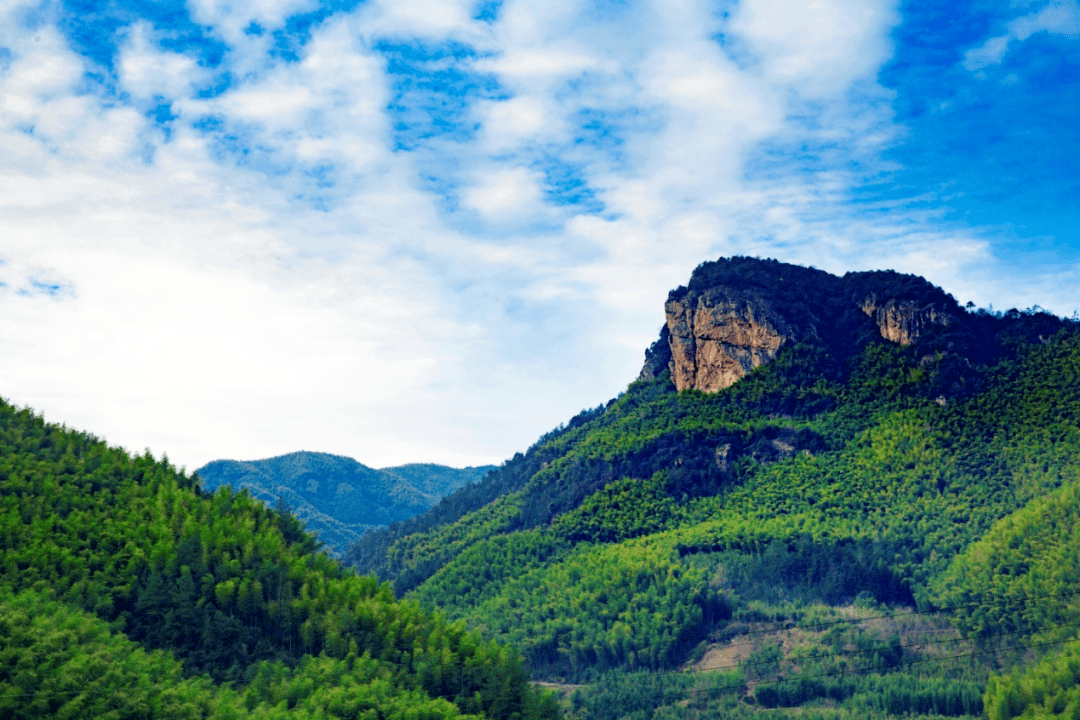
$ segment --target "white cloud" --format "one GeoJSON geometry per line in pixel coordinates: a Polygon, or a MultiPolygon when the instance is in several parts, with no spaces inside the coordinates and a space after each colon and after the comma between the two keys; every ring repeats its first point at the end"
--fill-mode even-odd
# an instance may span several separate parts
{"type": "Polygon", "coordinates": [[[855,81],[875,76],[882,63],[893,54],[887,31],[901,22],[895,3],[870,0],[742,0],[733,14],[730,30],[746,43],[770,78],[789,85],[801,94],[817,98],[842,93],[855,81]]]}
{"type": "Polygon", "coordinates": [[[266,30],[274,30],[284,25],[286,17],[315,10],[318,6],[317,0],[245,0],[241,2],[231,2],[227,0],[190,0],[189,5],[193,20],[203,25],[212,26],[231,43],[241,42],[245,31],[253,22],[266,30]]]}
{"type": "Polygon", "coordinates": [[[475,112],[483,127],[486,150],[494,154],[515,150],[524,144],[556,137],[566,138],[568,130],[565,119],[557,106],[547,98],[536,95],[523,95],[506,100],[484,102],[475,112]]]}
{"type": "Polygon", "coordinates": [[[1008,23],[1006,34],[990,38],[981,46],[968,51],[965,55],[964,67],[970,71],[977,71],[988,66],[998,64],[1002,61],[1013,41],[1023,41],[1040,31],[1073,39],[1080,37],[1080,4],[1075,0],[1055,0],[1041,10],[1015,19],[1008,23]]]}
{"type": "MultiPolygon", "coordinates": [[[[697,0],[611,4],[507,1],[492,24],[471,20],[472,3],[369,3],[316,24],[294,63],[270,56],[270,37],[243,33],[252,20],[273,31],[291,14],[316,7],[308,0],[235,4],[198,0],[193,18],[228,45],[223,67],[208,71],[191,56],[162,49],[160,33],[137,21],[123,32],[117,78],[133,103],[86,80],[87,63],[49,26],[28,35],[0,11],[0,36],[13,53],[0,75],[0,340],[4,396],[138,450],[147,445],[193,467],[216,457],[260,457],[302,448],[343,453],[375,465],[409,461],[497,462],[581,408],[609,399],[634,377],[661,321],[663,299],[700,261],[731,253],[770,255],[835,270],[891,265],[928,276],[981,302],[994,293],[989,246],[973,232],[956,232],[898,205],[891,214],[852,210],[849,192],[865,178],[846,163],[855,157],[873,173],[888,169],[879,154],[898,132],[889,119],[889,94],[874,84],[896,16],[892,3],[745,1],[728,20],[697,0]],[[425,139],[413,152],[395,148],[394,88],[377,45],[383,39],[420,45],[463,43],[477,52],[438,60],[444,70],[493,78],[498,91],[462,101],[464,133],[425,139]],[[820,163],[810,171],[785,156],[769,159],[765,146],[820,148],[820,163]],[[167,133],[143,114],[158,95],[169,99],[176,116],[167,133]],[[214,98],[196,93],[218,72],[232,72],[233,84],[214,98]],[[589,198],[585,206],[566,202],[573,192],[589,198]]],[[[423,113],[460,100],[434,86],[423,113]]]]}
{"type": "Polygon", "coordinates": [[[119,64],[119,78],[125,89],[135,97],[142,99],[149,99],[159,96],[172,100],[189,98],[197,85],[206,82],[208,73],[192,58],[179,53],[161,51],[156,45],[152,28],[147,22],[138,22],[128,29],[126,46],[122,52],[119,64]]]}
{"type": "Polygon", "coordinates": [[[543,178],[540,173],[523,168],[512,168],[508,169],[494,169],[480,173],[476,183],[464,189],[462,195],[462,202],[465,207],[478,211],[485,219],[496,222],[518,221],[531,219],[544,210],[542,186],[543,178]]]}
{"type": "Polygon", "coordinates": [[[482,24],[474,21],[471,16],[474,4],[473,0],[444,0],[440,2],[428,2],[424,0],[376,0],[361,8],[359,14],[366,36],[434,40],[440,42],[448,39],[478,41],[486,34],[482,28],[482,24]]]}
{"type": "Polygon", "coordinates": [[[1038,12],[1018,18],[1009,23],[1008,29],[1011,35],[1017,39],[1022,41],[1038,32],[1045,31],[1054,35],[1059,35],[1072,39],[1080,38],[1080,5],[1074,0],[1055,0],[1038,12]]]}
{"type": "Polygon", "coordinates": [[[973,49],[965,53],[965,68],[969,70],[974,71],[990,65],[1000,63],[1007,52],[1011,37],[1006,35],[991,38],[978,48],[973,49]]]}

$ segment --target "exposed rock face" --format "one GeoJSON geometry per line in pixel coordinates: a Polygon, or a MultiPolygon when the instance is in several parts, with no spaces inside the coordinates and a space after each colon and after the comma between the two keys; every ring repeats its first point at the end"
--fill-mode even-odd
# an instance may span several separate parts
{"type": "Polygon", "coordinates": [[[954,320],[953,316],[934,305],[922,306],[918,302],[909,300],[901,301],[890,299],[882,301],[876,295],[871,295],[864,299],[861,305],[863,312],[874,320],[883,338],[901,344],[911,344],[929,327],[935,325],[945,326],[954,320]]]}
{"type": "Polygon", "coordinates": [[[703,264],[696,269],[688,286],[672,290],[665,305],[666,317],[660,337],[647,352],[640,379],[652,379],[667,369],[677,390],[695,389],[711,393],[727,388],[760,366],[772,361],[786,344],[812,343],[843,354],[843,348],[859,347],[875,335],[899,344],[910,344],[933,328],[947,326],[956,321],[960,310],[954,299],[922,278],[888,271],[850,273],[841,278],[823,271],[754,258],[731,258],[703,264]]]}
{"type": "Polygon", "coordinates": [[[761,294],[732,291],[726,288],[716,288],[703,293],[689,293],[681,298],[669,299],[665,306],[671,360],[669,366],[673,382],[678,390],[693,388],[707,392],[714,392],[732,385],[753,369],[774,359],[782,345],[795,339],[795,333],[788,323],[761,294]]]}

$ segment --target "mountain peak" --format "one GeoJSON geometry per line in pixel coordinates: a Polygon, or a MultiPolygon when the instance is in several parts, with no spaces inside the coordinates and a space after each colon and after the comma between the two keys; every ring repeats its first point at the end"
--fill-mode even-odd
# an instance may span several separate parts
{"type": "Polygon", "coordinates": [[[306,529],[317,533],[330,555],[337,556],[369,529],[412,517],[427,510],[448,493],[468,483],[480,480],[493,466],[458,469],[432,464],[411,464],[375,470],[349,457],[318,452],[300,451],[265,459],[249,461],[216,460],[197,470],[205,489],[212,491],[227,483],[237,490],[246,487],[253,496],[271,506],[280,498],[290,505],[294,514],[304,522],[306,529]]]}
{"type": "Polygon", "coordinates": [[[672,291],[665,304],[666,320],[659,339],[648,351],[640,378],[654,378],[667,369],[676,388],[716,392],[732,385],[755,368],[773,361],[784,346],[799,343],[824,345],[843,355],[874,337],[909,345],[934,328],[953,325],[963,314],[954,298],[921,277],[889,271],[846,273],[842,278],[820,270],[765,259],[735,257],[699,264],[687,285],[672,291]]]}

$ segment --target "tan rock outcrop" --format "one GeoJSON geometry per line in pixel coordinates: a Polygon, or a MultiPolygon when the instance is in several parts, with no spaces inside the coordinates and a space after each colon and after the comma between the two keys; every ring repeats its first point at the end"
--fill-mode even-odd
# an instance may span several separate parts
{"type": "Polygon", "coordinates": [[[782,346],[795,338],[794,334],[782,317],[772,309],[764,298],[740,293],[726,293],[721,290],[714,290],[703,294],[690,294],[678,299],[669,299],[665,306],[671,357],[669,365],[672,379],[678,390],[694,388],[706,392],[714,392],[730,386],[746,375],[753,369],[774,359],[782,346]]]}
{"type": "Polygon", "coordinates": [[[931,325],[948,325],[953,319],[951,315],[932,305],[922,306],[913,301],[899,301],[892,299],[881,301],[875,296],[867,296],[860,305],[863,312],[874,320],[882,337],[888,340],[904,345],[912,343],[931,325]]]}
{"type": "Polygon", "coordinates": [[[859,350],[876,334],[893,343],[912,344],[935,328],[950,328],[940,339],[964,329],[963,314],[953,298],[924,279],[891,271],[852,272],[839,277],[820,270],[755,258],[737,257],[700,264],[687,284],[670,292],[665,308],[666,318],[658,340],[648,349],[639,379],[651,381],[667,371],[677,390],[696,389],[710,394],[729,387],[758,367],[773,361],[785,346],[798,343],[814,349],[793,358],[813,358],[816,352],[840,361],[859,350]]]}

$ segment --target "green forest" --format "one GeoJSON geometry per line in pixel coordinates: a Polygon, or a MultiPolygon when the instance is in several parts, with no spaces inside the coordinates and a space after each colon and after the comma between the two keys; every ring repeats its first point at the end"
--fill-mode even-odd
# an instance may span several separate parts
{"type": "Polygon", "coordinates": [[[365,535],[345,556],[358,570],[391,580],[396,594],[520,650],[530,676],[559,690],[564,713],[582,720],[647,720],[682,717],[1041,717],[1080,712],[1073,641],[1080,636],[1080,325],[1034,308],[1001,312],[964,308],[922,279],[891,273],[855,273],[843,278],[770,261],[737,258],[699,266],[688,287],[703,292],[718,284],[763,293],[782,287],[782,302],[798,304],[798,318],[835,317],[825,332],[784,347],[777,358],[720,392],[676,391],[666,369],[632,383],[622,395],[555,428],[483,481],[455,492],[428,513],[365,535]],[[942,309],[954,318],[904,346],[874,335],[855,302],[868,289],[942,309]]]}
{"type": "Polygon", "coordinates": [[[388,585],[357,574],[325,556],[295,518],[225,487],[207,496],[196,478],[149,454],[133,456],[90,435],[49,424],[33,412],[0,401],[0,546],[3,550],[0,595],[0,714],[4,718],[212,718],[251,717],[434,720],[463,716],[551,719],[559,715],[550,694],[529,684],[519,654],[458,623],[422,609],[416,601],[397,601],[388,585]]]}
{"type": "Polygon", "coordinates": [[[854,273],[841,277],[771,261],[737,258],[703,264],[673,298],[727,288],[782,304],[792,325],[814,329],[720,392],[676,391],[664,356],[667,328],[646,356],[646,372],[615,399],[577,414],[482,479],[459,488],[421,515],[366,533],[337,561],[282,503],[275,508],[227,485],[209,493],[200,478],[148,453],[134,454],[0,400],[0,718],[190,719],[247,717],[385,720],[591,720],[1053,718],[1080,718],[1080,323],[1033,309],[996,312],[964,307],[922,279],[895,273],[854,273]],[[886,340],[860,305],[869,292],[948,316],[905,345],[886,340]]]}

